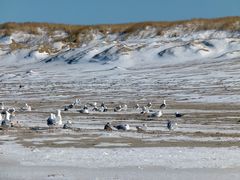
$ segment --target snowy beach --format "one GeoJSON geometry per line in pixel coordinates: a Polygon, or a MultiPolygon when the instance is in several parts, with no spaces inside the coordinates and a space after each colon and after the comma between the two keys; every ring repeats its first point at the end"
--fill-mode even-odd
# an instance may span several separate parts
{"type": "Polygon", "coordinates": [[[240,63],[240,35],[238,31],[234,32],[217,30],[195,31],[190,29],[188,34],[182,26],[167,28],[162,35],[157,35],[155,27],[147,27],[142,30],[126,36],[112,33],[103,33],[99,31],[88,31],[91,38],[74,48],[58,37],[68,36],[64,31],[56,31],[50,36],[40,27],[37,35],[29,34],[25,32],[15,32],[8,36],[0,36],[0,80],[1,84],[0,101],[4,103],[6,109],[14,107],[16,111],[13,119],[19,122],[22,127],[0,128],[0,179],[25,179],[167,179],[171,180],[178,179],[240,179],[240,120],[239,116],[240,96],[239,71],[240,63]],[[63,129],[62,125],[50,129],[46,123],[50,113],[56,113],[56,109],[61,109],[61,115],[63,123],[72,122],[72,129],[63,129]],[[104,127],[108,121],[113,125],[128,124],[131,129],[124,131],[115,129],[111,131],[105,131],[104,127]],[[52,54],[39,51],[40,43],[49,43],[54,50],[52,54]],[[26,43],[30,48],[12,49],[11,44],[17,43],[26,43]],[[98,109],[103,102],[108,108],[107,112],[93,110],[96,105],[98,109]],[[167,108],[161,109],[162,115],[158,117],[154,116],[159,110],[165,99],[167,108]],[[136,127],[147,123],[147,129],[140,133],[136,127]],[[168,127],[169,120],[176,124],[176,128],[172,129],[168,127]],[[27,111],[22,108],[26,103],[31,106],[31,110],[27,111]],[[84,106],[88,107],[89,113],[80,113],[84,106]],[[148,112],[141,112],[143,107],[149,105],[148,112]],[[182,113],[183,117],[176,117],[176,112],[182,113]],[[114,111],[118,106],[123,107],[118,111],[114,111]],[[74,103],[73,108],[65,109],[74,103]],[[78,98],[80,102],[74,104],[78,98]],[[140,108],[136,108],[137,103],[140,108]]]}

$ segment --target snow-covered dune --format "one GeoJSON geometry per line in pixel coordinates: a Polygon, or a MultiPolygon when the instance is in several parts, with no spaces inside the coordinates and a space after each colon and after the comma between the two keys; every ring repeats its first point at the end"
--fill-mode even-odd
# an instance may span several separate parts
{"type": "MultiPolygon", "coordinates": [[[[228,30],[215,29],[203,30],[196,30],[197,25],[190,22],[186,25],[177,25],[166,28],[159,33],[156,33],[160,30],[153,26],[147,25],[143,28],[137,29],[130,33],[122,32],[112,32],[110,26],[110,30],[104,33],[99,29],[92,30],[90,29],[84,32],[79,32],[76,39],[72,42],[69,34],[63,30],[56,30],[50,33],[47,29],[38,27],[37,33],[31,33],[20,30],[14,30],[11,34],[1,33],[5,30],[0,31],[0,55],[1,57],[0,64],[4,64],[8,63],[5,59],[12,62],[11,59],[17,59],[17,65],[26,64],[26,60],[30,63],[50,63],[54,64],[58,63],[71,64],[88,64],[88,68],[100,65],[106,65],[110,63],[114,66],[130,67],[143,66],[151,66],[173,63],[180,63],[193,60],[212,59],[219,59],[240,58],[240,32],[237,30],[232,31],[228,30]]],[[[236,21],[234,29],[239,29],[236,21]]]]}

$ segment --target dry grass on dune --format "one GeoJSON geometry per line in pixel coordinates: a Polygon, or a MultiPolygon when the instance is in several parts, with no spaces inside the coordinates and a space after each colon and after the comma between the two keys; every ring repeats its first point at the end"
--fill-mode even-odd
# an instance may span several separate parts
{"type": "Polygon", "coordinates": [[[16,23],[12,22],[0,24],[0,30],[1,34],[8,35],[15,31],[22,31],[27,32],[31,34],[39,34],[39,28],[41,28],[48,32],[49,35],[53,34],[54,31],[60,30],[65,32],[69,35],[63,39],[65,42],[74,43],[78,44],[80,39],[85,37],[91,29],[92,31],[96,30],[104,34],[111,33],[118,33],[128,35],[139,31],[144,29],[148,26],[155,27],[157,30],[157,35],[161,35],[163,31],[169,28],[173,27],[180,26],[188,28],[190,24],[193,25],[195,31],[204,30],[209,30],[213,29],[220,30],[240,31],[240,17],[222,17],[224,18],[206,19],[196,19],[179,21],[167,22],[141,22],[137,23],[115,24],[111,24],[89,25],[73,25],[61,24],[39,23],[30,22],[22,23],[16,23]]]}
{"type": "Polygon", "coordinates": [[[136,30],[145,28],[146,26],[150,26],[158,28],[167,28],[177,26],[179,25],[196,24],[200,30],[203,29],[208,29],[231,30],[240,30],[240,17],[237,16],[233,17],[227,17],[211,19],[195,19],[178,21],[160,22],[141,22],[137,23],[115,24],[110,24],[88,25],[76,25],[45,23],[36,23],[32,22],[20,23],[11,22],[2,24],[0,24],[0,30],[6,30],[6,32],[17,30],[25,31],[30,33],[37,34],[38,32],[37,28],[42,28],[47,30],[50,32],[57,30],[62,30],[68,33],[74,33],[78,32],[78,33],[90,30],[98,30],[103,33],[110,32],[108,31],[115,32],[124,32],[128,33],[136,30]]]}

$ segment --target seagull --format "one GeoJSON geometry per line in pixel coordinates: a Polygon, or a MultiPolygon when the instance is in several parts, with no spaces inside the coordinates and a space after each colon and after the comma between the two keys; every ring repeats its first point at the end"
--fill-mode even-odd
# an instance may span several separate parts
{"type": "Polygon", "coordinates": [[[56,118],[55,114],[51,113],[47,120],[47,125],[50,127],[52,127],[56,125],[56,118]]]}
{"type": "Polygon", "coordinates": [[[127,111],[127,107],[128,109],[127,104],[124,104],[122,108],[122,110],[127,111]]]}
{"type": "Polygon", "coordinates": [[[80,104],[80,99],[78,99],[76,98],[74,103],[72,104],[76,105],[80,104]]]}
{"type": "Polygon", "coordinates": [[[140,107],[139,104],[136,104],[135,106],[136,110],[139,110],[140,107]]]}
{"type": "Polygon", "coordinates": [[[141,114],[145,114],[150,112],[149,111],[147,107],[145,106],[143,106],[142,109],[141,114]]]}
{"type": "Polygon", "coordinates": [[[177,123],[170,120],[168,120],[167,123],[167,127],[169,130],[173,130],[177,128],[177,123]]]}
{"type": "Polygon", "coordinates": [[[62,125],[62,121],[61,110],[57,110],[57,112],[56,121],[57,125],[62,125]]]}
{"type": "Polygon", "coordinates": [[[103,101],[101,104],[101,107],[105,107],[105,103],[103,101]]]}
{"type": "Polygon", "coordinates": [[[160,110],[156,112],[154,112],[147,117],[161,117],[162,115],[162,111],[160,110]]]}
{"type": "Polygon", "coordinates": [[[100,110],[97,106],[93,106],[92,112],[93,111],[100,111],[100,110]]]}
{"type": "Polygon", "coordinates": [[[120,112],[122,110],[122,106],[120,105],[114,108],[114,112],[120,112]]]}
{"type": "Polygon", "coordinates": [[[71,129],[72,127],[72,123],[69,119],[63,126],[63,129],[71,129]]]}
{"type": "Polygon", "coordinates": [[[8,108],[7,110],[10,114],[14,114],[16,112],[15,108],[8,108]]]}
{"type": "Polygon", "coordinates": [[[165,109],[167,105],[166,104],[166,100],[164,100],[163,104],[160,105],[160,109],[165,109]]]}
{"type": "Polygon", "coordinates": [[[122,130],[127,131],[125,130],[130,130],[130,126],[127,124],[121,124],[113,126],[118,130],[122,130]]]}
{"type": "Polygon", "coordinates": [[[104,130],[107,131],[112,131],[113,129],[113,128],[110,122],[109,122],[104,126],[104,130]]]}
{"type": "Polygon", "coordinates": [[[15,116],[15,112],[16,112],[15,108],[8,108],[7,111],[8,112],[10,113],[10,119],[14,117],[15,116]]]}
{"type": "Polygon", "coordinates": [[[5,113],[5,117],[3,121],[1,122],[1,126],[5,128],[11,127],[10,114],[7,110],[5,113]]]}
{"type": "Polygon", "coordinates": [[[88,114],[89,113],[87,105],[84,105],[83,109],[80,109],[79,112],[84,114],[88,114]]]}
{"type": "Polygon", "coordinates": [[[107,112],[108,110],[107,106],[101,106],[101,108],[99,108],[99,112],[107,112]]]}
{"type": "Polygon", "coordinates": [[[147,105],[148,108],[151,108],[152,104],[150,101],[147,105]]]}
{"type": "Polygon", "coordinates": [[[31,111],[31,106],[30,106],[26,103],[25,102],[25,106],[21,108],[21,110],[26,111],[31,111]]]}
{"type": "Polygon", "coordinates": [[[178,112],[176,112],[175,115],[177,117],[181,117],[185,115],[178,112]]]}
{"type": "Polygon", "coordinates": [[[71,104],[64,107],[64,111],[68,111],[68,110],[73,108],[74,107],[74,103],[71,104]]]}
{"type": "Polygon", "coordinates": [[[95,107],[97,106],[97,102],[93,102],[95,103],[88,103],[90,106],[95,107]]]}
{"type": "Polygon", "coordinates": [[[136,126],[137,131],[140,132],[145,132],[147,129],[147,124],[142,124],[142,126],[136,126]]]}
{"type": "Polygon", "coordinates": [[[0,107],[1,105],[0,110],[4,110],[5,109],[4,104],[2,101],[0,104],[0,107]]]}
{"type": "Polygon", "coordinates": [[[102,102],[101,105],[100,109],[99,107],[99,112],[107,112],[108,110],[108,109],[104,102],[102,102]]]}

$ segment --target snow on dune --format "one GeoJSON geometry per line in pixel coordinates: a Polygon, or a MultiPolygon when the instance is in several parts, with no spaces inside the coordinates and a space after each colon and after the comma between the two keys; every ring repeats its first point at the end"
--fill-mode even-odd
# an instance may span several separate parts
{"type": "MultiPolygon", "coordinates": [[[[97,31],[93,31],[89,32],[89,38],[82,37],[86,42],[81,45],[81,46],[70,49],[62,48],[66,45],[60,41],[54,42],[52,38],[62,35],[66,35],[62,32],[57,32],[50,38],[45,34],[35,36],[24,33],[15,33],[10,36],[0,38],[0,43],[6,46],[12,43],[12,39],[16,42],[33,42],[31,47],[27,49],[32,53],[28,56],[34,60],[43,60],[47,63],[52,62],[64,62],[70,64],[78,64],[87,63],[91,66],[102,65],[111,63],[114,66],[131,67],[147,65],[148,66],[155,66],[155,64],[164,64],[179,63],[191,60],[236,58],[240,57],[239,53],[240,49],[240,33],[236,32],[218,31],[209,30],[189,33],[190,34],[182,32],[181,29],[171,29],[162,36],[156,35],[154,28],[146,27],[146,29],[124,39],[121,39],[121,35],[116,35],[108,34],[105,36],[97,31]],[[46,40],[57,52],[47,55],[47,53],[41,53],[37,51],[35,45],[46,40]],[[177,36],[170,36],[170,34],[174,34],[174,32],[178,34],[177,36]]],[[[19,65],[21,65],[20,61],[23,57],[20,56],[16,58],[19,60],[19,65]]],[[[5,54],[1,56],[5,59],[5,54]]],[[[26,51],[26,49],[22,49],[21,51],[26,51]]]]}

